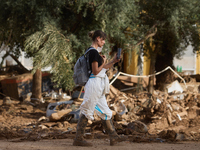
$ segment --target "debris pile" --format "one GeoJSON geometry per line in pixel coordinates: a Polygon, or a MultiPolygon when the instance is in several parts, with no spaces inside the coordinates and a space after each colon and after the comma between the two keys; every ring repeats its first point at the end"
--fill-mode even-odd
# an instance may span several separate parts
{"type": "MultiPolygon", "coordinates": [[[[108,104],[113,113],[113,118],[114,125],[118,134],[123,134],[128,136],[130,141],[137,142],[160,142],[186,140],[200,140],[200,95],[198,91],[193,89],[189,86],[184,89],[176,80],[176,83],[172,83],[165,92],[156,90],[151,94],[145,91],[136,94],[123,92],[111,85],[110,88],[110,94],[106,96],[108,104]]],[[[83,91],[75,91],[72,96],[68,96],[66,93],[58,92],[60,93],[52,92],[43,94],[43,101],[31,100],[29,93],[22,101],[11,100],[13,99],[6,97],[0,101],[0,139],[4,138],[8,139],[20,137],[20,140],[36,140],[54,138],[74,138],[76,131],[76,124],[79,118],[79,107],[82,103],[83,91]]],[[[86,130],[85,138],[106,138],[107,135],[101,123],[101,119],[95,114],[94,115],[95,121],[89,121],[86,130]]]]}

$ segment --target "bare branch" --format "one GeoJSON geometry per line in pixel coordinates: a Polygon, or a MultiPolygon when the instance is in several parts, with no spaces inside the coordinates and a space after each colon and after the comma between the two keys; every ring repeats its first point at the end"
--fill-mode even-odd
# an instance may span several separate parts
{"type": "Polygon", "coordinates": [[[31,72],[29,70],[24,67],[21,63],[22,62],[18,62],[20,61],[16,58],[18,57],[13,56],[15,55],[9,54],[17,63],[23,70],[25,72],[31,72]]]}
{"type": "Polygon", "coordinates": [[[157,32],[157,26],[156,28],[157,24],[156,24],[152,26],[146,34],[144,38],[137,42],[137,43],[133,48],[133,49],[145,41],[149,38],[155,36],[155,35],[157,32]],[[152,30],[154,30],[153,34],[152,31],[152,30]]]}

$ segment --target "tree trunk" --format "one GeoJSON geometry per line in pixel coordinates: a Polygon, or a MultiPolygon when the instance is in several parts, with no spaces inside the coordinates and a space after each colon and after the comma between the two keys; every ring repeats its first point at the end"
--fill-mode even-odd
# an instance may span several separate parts
{"type": "Polygon", "coordinates": [[[31,98],[34,98],[41,99],[41,92],[42,88],[41,90],[42,86],[42,73],[40,69],[39,70],[38,68],[33,76],[33,81],[32,90],[32,94],[31,98]]]}
{"type": "MultiPolygon", "coordinates": [[[[173,61],[174,55],[169,50],[165,50],[165,52],[163,49],[162,55],[158,55],[156,59],[156,61],[155,68],[157,72],[158,72],[164,69],[169,66],[173,68],[174,70],[173,61]]],[[[168,70],[156,76],[156,89],[161,90],[161,91],[165,90],[165,84],[168,84],[174,81],[175,77],[173,72],[170,70],[168,70]]]]}
{"type": "MultiPolygon", "coordinates": [[[[152,54],[150,66],[150,74],[154,74],[155,72],[155,66],[156,58],[156,54],[152,54]]],[[[148,89],[150,94],[151,93],[152,94],[154,90],[154,78],[156,77],[152,76],[149,78],[149,84],[148,89]]]]}

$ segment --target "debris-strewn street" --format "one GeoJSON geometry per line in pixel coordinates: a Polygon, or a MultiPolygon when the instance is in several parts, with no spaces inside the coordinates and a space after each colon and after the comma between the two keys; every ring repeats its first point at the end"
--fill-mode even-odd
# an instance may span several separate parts
{"type": "MultiPolygon", "coordinates": [[[[192,84],[188,83],[187,89],[181,88],[185,85],[177,82],[173,89],[170,93],[166,91],[164,92],[155,90],[153,94],[150,94],[145,91],[141,91],[136,94],[129,92],[122,92],[112,85],[110,87],[110,94],[106,96],[109,106],[113,111],[113,120],[117,133],[128,137],[127,141],[130,145],[131,149],[131,143],[143,142],[160,143],[183,142],[187,141],[190,142],[199,142],[200,138],[200,95],[198,91],[198,82],[193,82],[192,84]],[[182,91],[180,93],[180,87],[182,91]]],[[[83,92],[75,91],[72,96],[67,96],[66,93],[58,93],[54,92],[48,93],[43,93],[43,99],[39,100],[31,99],[29,94],[20,101],[5,96],[0,102],[0,139],[5,140],[19,142],[37,141],[50,140],[55,141],[52,139],[73,139],[75,136],[77,123],[79,116],[79,107],[82,102],[82,98],[83,92]]],[[[102,126],[100,118],[95,113],[94,115],[95,121],[89,121],[85,133],[85,138],[91,140],[97,140],[97,146],[100,142],[96,139],[102,139],[102,142],[108,142],[108,136],[102,126]]],[[[172,87],[173,83],[167,87],[172,87]]]]}
{"type": "Polygon", "coordinates": [[[0,9],[0,150],[32,150],[95,149],[146,149],[150,150],[161,149],[177,150],[200,149],[200,144],[200,5],[199,0],[161,0],[107,0],[1,0],[0,9]]]}

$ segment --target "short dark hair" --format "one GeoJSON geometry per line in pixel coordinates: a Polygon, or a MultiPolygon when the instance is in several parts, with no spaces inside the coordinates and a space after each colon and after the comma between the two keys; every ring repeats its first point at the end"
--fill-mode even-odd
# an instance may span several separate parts
{"type": "Polygon", "coordinates": [[[106,35],[103,31],[99,30],[95,30],[97,31],[90,31],[88,34],[90,38],[94,41],[95,41],[97,37],[103,38],[105,40],[107,36],[106,35]]]}

